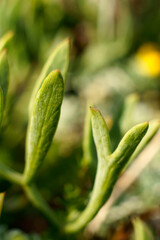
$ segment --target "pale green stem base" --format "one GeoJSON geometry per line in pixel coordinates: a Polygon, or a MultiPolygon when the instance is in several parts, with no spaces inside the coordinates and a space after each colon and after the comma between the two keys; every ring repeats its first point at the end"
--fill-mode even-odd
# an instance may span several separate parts
{"type": "Polygon", "coordinates": [[[5,179],[11,182],[15,183],[19,185],[23,185],[23,178],[22,174],[18,173],[17,172],[13,170],[1,163],[0,164],[0,176],[1,176],[5,179]]]}
{"type": "Polygon", "coordinates": [[[26,194],[31,203],[41,212],[52,226],[59,226],[60,228],[60,225],[57,219],[57,217],[47,203],[43,198],[34,184],[28,186],[24,184],[23,175],[13,170],[1,163],[0,164],[0,176],[9,181],[16,184],[21,185],[21,186],[26,194]]]}
{"type": "Polygon", "coordinates": [[[73,221],[69,223],[66,223],[65,227],[64,228],[64,232],[69,233],[74,233],[79,231],[85,227],[93,218],[98,212],[99,210],[102,206],[104,202],[104,198],[106,201],[109,197],[112,190],[112,185],[109,185],[108,182],[110,181],[110,177],[108,176],[107,178],[108,173],[107,162],[103,167],[103,164],[99,163],[98,166],[97,173],[93,190],[91,198],[88,204],[84,210],[84,211],[80,213],[79,217],[77,218],[73,221]]]}

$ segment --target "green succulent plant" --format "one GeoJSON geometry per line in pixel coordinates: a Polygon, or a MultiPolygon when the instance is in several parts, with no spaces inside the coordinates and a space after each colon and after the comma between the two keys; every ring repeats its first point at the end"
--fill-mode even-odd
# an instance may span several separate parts
{"type": "MultiPolygon", "coordinates": [[[[131,128],[123,137],[114,151],[112,151],[110,135],[107,125],[100,111],[93,107],[89,107],[86,128],[86,134],[84,134],[84,158],[89,167],[92,160],[93,154],[91,147],[93,138],[98,158],[98,163],[95,180],[91,196],[85,209],[75,218],[68,220],[63,220],[59,221],[57,215],[47,202],[41,195],[36,185],[36,177],[41,166],[42,166],[58,125],[64,93],[65,79],[69,64],[69,51],[70,47],[69,40],[65,40],[52,52],[43,69],[35,85],[29,106],[29,122],[27,132],[25,154],[25,165],[23,173],[19,173],[0,162],[0,176],[5,179],[21,186],[32,204],[42,213],[52,226],[56,227],[65,234],[71,234],[82,230],[94,217],[103,205],[109,198],[116,182],[128,163],[134,155],[138,146],[142,143],[141,141],[147,132],[149,124],[148,122],[139,124],[131,128]]],[[[6,57],[6,52],[1,52],[0,59],[0,123],[3,119],[3,113],[5,109],[9,74],[9,68],[6,57]]],[[[141,150],[152,137],[146,139],[138,152],[138,154],[141,150]]],[[[153,136],[159,128],[159,123],[151,134],[153,136]]]]}

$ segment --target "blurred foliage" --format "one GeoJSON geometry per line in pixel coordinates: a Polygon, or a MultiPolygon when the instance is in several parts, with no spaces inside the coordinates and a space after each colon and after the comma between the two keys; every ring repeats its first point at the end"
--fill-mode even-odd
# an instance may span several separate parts
{"type": "MultiPolygon", "coordinates": [[[[94,104],[101,109],[106,118],[111,119],[112,125],[110,132],[114,150],[124,132],[135,124],[155,118],[160,118],[160,36],[159,32],[160,12],[160,0],[125,0],[121,1],[97,0],[33,0],[29,1],[13,0],[0,0],[0,37],[5,36],[4,46],[0,40],[0,51],[6,47],[10,69],[10,81],[5,111],[3,117],[3,123],[0,136],[0,161],[17,170],[23,171],[24,161],[25,136],[28,118],[28,105],[34,84],[44,63],[58,42],[67,37],[72,38],[72,49],[70,69],[67,77],[65,93],[60,122],[56,137],[45,160],[43,167],[37,179],[38,186],[49,203],[55,210],[62,211],[68,210],[73,214],[76,207],[82,209],[87,203],[90,190],[92,187],[97,163],[96,153],[90,168],[82,163],[82,147],[83,130],[86,106],[88,102],[94,104]],[[130,99],[128,110],[124,113],[127,95],[130,99]],[[123,115],[127,115],[127,122],[123,121],[123,115]],[[134,101],[130,96],[136,96],[134,101]]],[[[9,229],[18,228],[25,232],[39,232],[45,240],[56,239],[61,239],[61,235],[56,237],[56,233],[48,233],[46,224],[39,214],[33,209],[17,186],[13,186],[7,181],[0,179],[0,192],[6,191],[6,196],[2,213],[0,234],[2,239],[41,239],[37,236],[29,237],[18,229],[4,234],[7,228],[2,224],[6,224],[9,229]]],[[[135,213],[141,213],[159,205],[159,189],[158,185],[160,169],[158,164],[159,154],[153,160],[136,182],[118,201],[111,211],[106,222],[109,226],[135,213]]],[[[74,239],[81,239],[85,237],[80,234],[74,239]]]]}
{"type": "Polygon", "coordinates": [[[138,240],[152,240],[154,239],[152,234],[149,228],[144,222],[139,219],[135,219],[133,222],[134,228],[134,235],[133,239],[138,240]]]}

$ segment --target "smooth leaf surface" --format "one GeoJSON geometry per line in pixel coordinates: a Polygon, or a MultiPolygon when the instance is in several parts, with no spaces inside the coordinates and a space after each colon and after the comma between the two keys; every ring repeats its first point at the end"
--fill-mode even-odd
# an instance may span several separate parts
{"type": "Polygon", "coordinates": [[[61,75],[59,70],[54,70],[56,71],[51,72],[44,81],[36,97],[32,113],[30,119],[27,136],[26,145],[26,156],[25,177],[25,182],[30,182],[34,177],[36,173],[38,168],[41,164],[45,157],[51,143],[52,139],[57,127],[60,115],[61,106],[63,98],[64,90],[64,83],[61,75]]]}
{"type": "Polygon", "coordinates": [[[133,222],[134,230],[134,238],[132,239],[137,240],[154,240],[154,238],[150,230],[146,224],[141,220],[137,218],[137,220],[136,218],[133,222]]]}
{"type": "Polygon", "coordinates": [[[107,157],[107,156],[111,154],[111,146],[109,132],[108,128],[104,119],[99,111],[99,110],[96,109],[91,107],[90,109],[91,111],[91,118],[92,122],[93,134],[97,150],[98,158],[99,161],[105,161],[107,157]]]}
{"type": "Polygon", "coordinates": [[[123,168],[138,145],[145,134],[148,128],[148,122],[146,123],[140,124],[134,127],[128,131],[121,141],[114,153],[110,154],[110,146],[109,135],[107,127],[105,121],[100,113],[97,109],[91,108],[92,117],[91,118],[92,122],[93,134],[96,147],[98,155],[98,165],[96,177],[91,197],[87,206],[77,219],[70,223],[66,224],[65,231],[70,232],[75,232],[83,228],[97,213],[104,203],[110,196],[112,192],[114,186],[123,168]]]}
{"type": "Polygon", "coordinates": [[[97,156],[96,157],[96,152],[95,145],[93,139],[92,129],[91,122],[91,112],[89,106],[89,104],[87,104],[86,114],[84,130],[83,139],[83,153],[82,166],[87,167],[91,167],[93,166],[97,156]]]}
{"type": "Polygon", "coordinates": [[[7,58],[6,51],[3,51],[0,55],[0,87],[2,88],[3,96],[3,106],[5,106],[7,94],[8,87],[9,77],[9,67],[7,58]]]}
{"type": "Polygon", "coordinates": [[[0,89],[0,128],[1,126],[3,115],[3,94],[1,86],[0,89]]]}
{"type": "Polygon", "coordinates": [[[14,35],[12,31],[8,31],[7,33],[3,35],[0,39],[0,52],[3,50],[8,42],[9,41],[12,39],[13,35],[14,35]]]}
{"type": "MultiPolygon", "coordinates": [[[[103,185],[104,189],[108,189],[105,192],[104,199],[108,199],[112,191],[114,186],[120,175],[122,171],[128,162],[131,156],[145,135],[147,131],[148,127],[148,122],[144,122],[146,123],[139,124],[130,129],[124,136],[120,142],[117,148],[109,157],[108,165],[108,169],[106,172],[106,180],[101,180],[105,182],[104,183],[103,185]]],[[[101,178],[101,173],[99,173],[99,178],[101,178]]],[[[102,172],[102,167],[101,170],[102,172]]]]}
{"type": "Polygon", "coordinates": [[[101,114],[97,109],[90,107],[91,115],[91,119],[93,134],[94,140],[96,147],[98,158],[98,167],[95,181],[91,197],[87,206],[77,219],[71,223],[67,224],[65,227],[65,231],[70,232],[75,232],[79,230],[85,226],[96,214],[102,205],[104,198],[107,189],[105,184],[106,180],[106,173],[108,169],[107,158],[111,154],[111,150],[109,133],[108,128],[104,119],[101,114]]]}
{"type": "Polygon", "coordinates": [[[142,139],[146,132],[148,128],[148,122],[146,123],[140,124],[134,127],[128,131],[121,141],[114,153],[107,155],[110,144],[109,144],[108,148],[107,145],[109,141],[109,134],[104,124],[105,122],[100,112],[92,108],[92,120],[93,134],[98,154],[98,167],[94,186],[92,195],[89,203],[91,207],[95,206],[94,208],[98,210],[109,197],[118,178],[124,166],[142,139]]]}
{"type": "Polygon", "coordinates": [[[146,134],[141,142],[138,146],[136,150],[132,156],[132,159],[136,157],[144,148],[151,140],[155,135],[160,128],[160,120],[156,119],[151,121],[150,121],[148,130],[146,134]]]}
{"type": "Polygon", "coordinates": [[[36,83],[32,94],[29,106],[29,112],[31,112],[34,100],[36,95],[42,84],[44,80],[50,72],[56,69],[59,69],[62,74],[64,82],[65,82],[66,76],[68,70],[69,64],[70,47],[70,43],[69,39],[66,39],[58,45],[56,49],[54,49],[44,66],[36,83]]]}
{"type": "Polygon", "coordinates": [[[152,139],[158,131],[160,128],[160,120],[156,119],[151,121],[150,121],[148,130],[144,137],[134,152],[131,156],[130,159],[124,169],[124,170],[129,166],[127,165],[131,164],[134,159],[140,154],[145,147],[152,139]]]}
{"type": "Polygon", "coordinates": [[[120,142],[117,148],[111,156],[111,157],[116,165],[117,163],[117,167],[118,169],[121,165],[121,164],[125,165],[131,156],[142,139],[146,133],[148,129],[149,124],[148,122],[144,122],[146,123],[139,124],[130,129],[124,136],[120,142]]]}

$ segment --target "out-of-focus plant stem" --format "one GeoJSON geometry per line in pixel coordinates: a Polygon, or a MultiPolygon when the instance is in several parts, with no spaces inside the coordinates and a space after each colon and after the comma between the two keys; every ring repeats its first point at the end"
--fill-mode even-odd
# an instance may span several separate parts
{"type": "Polygon", "coordinates": [[[0,175],[5,179],[11,182],[15,183],[19,185],[22,185],[23,183],[23,178],[21,174],[16,172],[16,171],[13,170],[6,166],[2,163],[0,161],[0,175]]]}

